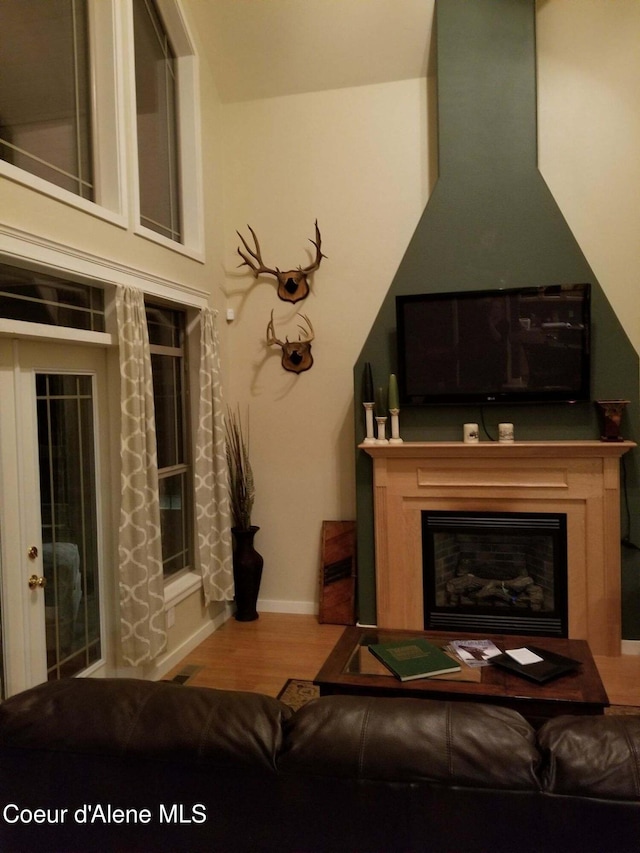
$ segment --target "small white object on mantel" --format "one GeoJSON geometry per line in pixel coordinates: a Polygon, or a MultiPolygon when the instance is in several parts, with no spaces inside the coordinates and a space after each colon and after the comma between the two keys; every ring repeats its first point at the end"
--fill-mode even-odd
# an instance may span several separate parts
{"type": "Polygon", "coordinates": [[[389,440],[389,444],[399,444],[403,443],[403,439],[399,436],[399,409],[395,408],[390,409],[391,421],[391,436],[389,440]]]}
{"type": "Polygon", "coordinates": [[[389,443],[386,437],[386,426],[387,416],[376,416],[375,418],[377,426],[377,435],[376,444],[382,444],[386,445],[389,443]]]}
{"type": "Polygon", "coordinates": [[[463,439],[464,443],[469,444],[475,444],[479,443],[479,428],[477,423],[465,423],[463,426],[463,439]]]}
{"type": "Polygon", "coordinates": [[[375,404],[372,402],[364,402],[363,406],[365,410],[366,436],[363,443],[371,444],[376,443],[374,428],[374,408],[375,404]]]}

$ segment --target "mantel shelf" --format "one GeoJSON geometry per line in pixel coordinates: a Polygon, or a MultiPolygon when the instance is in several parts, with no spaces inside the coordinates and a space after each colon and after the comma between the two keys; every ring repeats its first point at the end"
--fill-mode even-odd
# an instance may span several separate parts
{"type": "Polygon", "coordinates": [[[418,442],[404,441],[399,444],[372,444],[363,442],[358,447],[374,458],[453,458],[469,459],[488,458],[619,458],[637,445],[632,441],[610,442],[594,440],[569,441],[519,441],[504,443],[489,441],[482,441],[476,444],[438,441],[428,442],[418,442]]]}

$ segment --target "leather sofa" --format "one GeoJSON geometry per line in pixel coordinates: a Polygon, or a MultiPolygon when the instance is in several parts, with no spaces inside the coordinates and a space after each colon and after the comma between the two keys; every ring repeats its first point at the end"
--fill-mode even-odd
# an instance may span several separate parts
{"type": "Polygon", "coordinates": [[[454,853],[536,851],[619,853],[640,849],[640,716],[558,717],[536,731],[516,712],[491,705],[395,698],[335,696],[314,700],[296,712],[269,696],[135,680],[72,679],[40,685],[0,704],[0,851],[42,851],[190,851],[289,851],[366,852],[447,851],[454,853]]]}

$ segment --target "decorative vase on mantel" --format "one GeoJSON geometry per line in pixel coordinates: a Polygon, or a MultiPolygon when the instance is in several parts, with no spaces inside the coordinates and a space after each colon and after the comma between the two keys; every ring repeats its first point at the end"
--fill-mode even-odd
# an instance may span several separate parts
{"type": "Polygon", "coordinates": [[[254,546],[254,538],[260,527],[253,525],[246,529],[233,527],[232,531],[234,539],[233,562],[233,568],[236,610],[235,619],[243,622],[254,621],[260,617],[256,609],[260,586],[264,560],[254,546]]]}

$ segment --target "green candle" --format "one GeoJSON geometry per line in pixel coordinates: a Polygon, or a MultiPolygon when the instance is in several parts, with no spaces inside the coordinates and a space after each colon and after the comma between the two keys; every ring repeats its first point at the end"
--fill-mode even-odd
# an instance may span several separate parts
{"type": "Polygon", "coordinates": [[[387,413],[386,411],[385,398],[384,392],[382,387],[379,387],[376,392],[375,401],[375,417],[385,417],[387,413]]]}
{"type": "Polygon", "coordinates": [[[395,409],[399,409],[399,395],[397,379],[395,374],[391,374],[389,379],[388,402],[388,406],[390,410],[395,409]]]}

